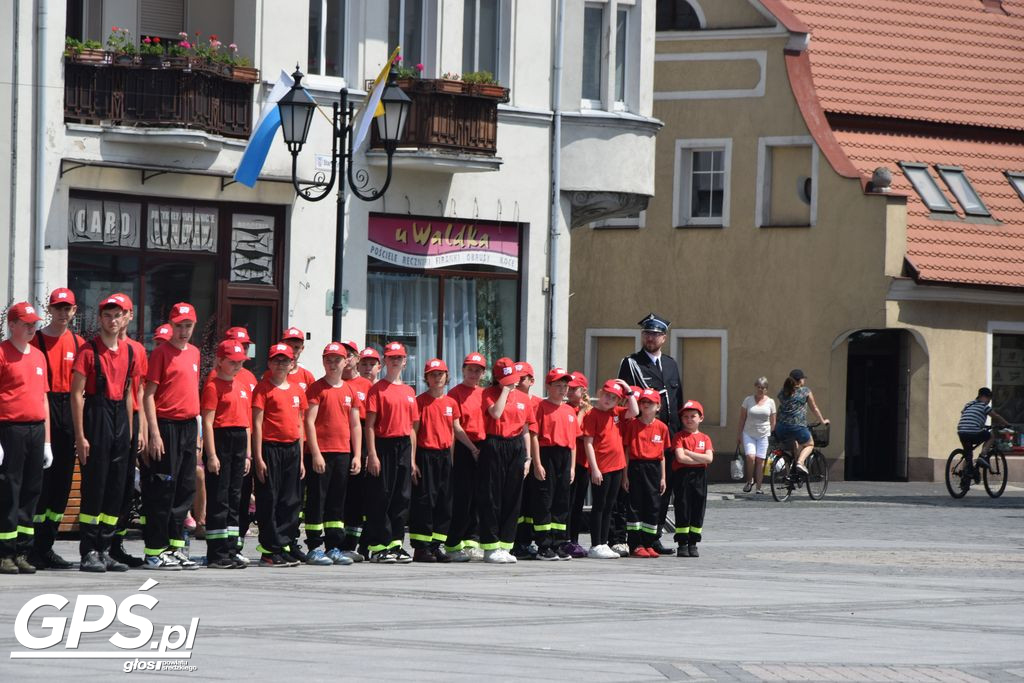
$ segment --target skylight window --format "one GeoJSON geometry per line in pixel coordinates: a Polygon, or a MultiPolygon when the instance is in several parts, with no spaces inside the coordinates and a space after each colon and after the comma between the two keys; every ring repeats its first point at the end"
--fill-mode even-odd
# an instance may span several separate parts
{"type": "Polygon", "coordinates": [[[936,165],[936,169],[967,215],[976,216],[990,216],[990,213],[966,176],[965,172],[960,167],[936,165]]]}
{"type": "Polygon", "coordinates": [[[1024,173],[1004,172],[1011,185],[1023,201],[1024,199],[1024,173]]]}
{"type": "Polygon", "coordinates": [[[899,162],[902,170],[921,198],[932,212],[954,213],[954,209],[929,172],[927,166],[923,164],[899,162]]]}

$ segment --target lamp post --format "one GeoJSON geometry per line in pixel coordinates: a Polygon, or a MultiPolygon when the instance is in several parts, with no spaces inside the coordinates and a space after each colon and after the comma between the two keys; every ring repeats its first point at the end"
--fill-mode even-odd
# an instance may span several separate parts
{"type": "MultiPolygon", "coordinates": [[[[292,156],[292,180],[296,193],[305,200],[314,202],[322,200],[330,194],[337,179],[336,251],[332,313],[332,340],[340,341],[343,309],[343,262],[346,195],[345,188],[346,181],[352,194],[364,201],[374,201],[385,195],[392,177],[392,159],[397,146],[403,135],[411,101],[407,95],[389,80],[381,97],[384,113],[377,118],[378,132],[383,142],[387,158],[387,175],[381,188],[369,194],[363,194],[353,178],[354,151],[353,146],[354,105],[348,102],[348,88],[341,88],[338,102],[333,103],[331,168],[329,178],[324,180],[324,172],[317,172],[312,181],[299,182],[297,171],[297,158],[307,138],[317,103],[301,84],[303,76],[297,65],[291,90],[278,103],[283,138],[292,156]],[[339,172],[346,177],[345,181],[338,180],[339,172]]],[[[366,172],[362,170],[357,172],[361,180],[367,179],[366,172]]]]}

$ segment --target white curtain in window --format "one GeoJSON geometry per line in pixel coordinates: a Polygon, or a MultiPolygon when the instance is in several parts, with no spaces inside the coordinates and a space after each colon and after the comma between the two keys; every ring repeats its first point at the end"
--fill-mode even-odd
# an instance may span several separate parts
{"type": "Polygon", "coordinates": [[[432,277],[383,273],[369,273],[368,278],[368,337],[379,335],[386,341],[399,341],[406,345],[409,356],[403,380],[421,391],[425,389],[422,379],[424,363],[436,353],[438,321],[437,279],[432,277]]]}
{"type": "Polygon", "coordinates": [[[447,278],[445,282],[445,300],[444,357],[450,368],[453,381],[452,386],[460,381],[460,376],[458,371],[465,356],[472,352],[478,351],[477,290],[475,279],[447,278]]]}

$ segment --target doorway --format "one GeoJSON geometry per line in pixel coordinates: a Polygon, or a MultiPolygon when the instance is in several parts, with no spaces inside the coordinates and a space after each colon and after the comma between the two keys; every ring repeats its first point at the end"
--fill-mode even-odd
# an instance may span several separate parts
{"type": "Polygon", "coordinates": [[[909,333],[898,330],[861,330],[850,335],[848,346],[845,453],[845,479],[850,480],[906,481],[908,477],[907,444],[909,365],[909,333]]]}
{"type": "MultiPolygon", "coordinates": [[[[230,326],[240,326],[246,328],[252,341],[253,357],[244,364],[259,380],[267,368],[267,354],[271,345],[279,340],[281,328],[279,324],[276,301],[240,300],[228,299],[230,326]]],[[[317,369],[313,367],[312,372],[316,373],[317,369]]]]}

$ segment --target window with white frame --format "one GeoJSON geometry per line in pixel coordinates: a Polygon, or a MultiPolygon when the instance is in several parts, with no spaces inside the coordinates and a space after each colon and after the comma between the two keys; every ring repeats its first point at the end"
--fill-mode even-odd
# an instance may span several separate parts
{"type": "Polygon", "coordinates": [[[637,229],[645,227],[646,221],[646,209],[623,217],[602,219],[591,223],[590,227],[594,229],[637,229]]]}
{"type": "Polygon", "coordinates": [[[390,49],[400,44],[403,65],[411,66],[423,62],[423,38],[425,34],[424,25],[424,0],[389,0],[389,31],[388,36],[390,49]]]}
{"type": "Polygon", "coordinates": [[[485,71],[490,73],[500,81],[499,67],[500,51],[500,20],[501,0],[464,0],[463,29],[463,73],[485,71]]]}
{"type": "Polygon", "coordinates": [[[929,210],[933,212],[953,214],[954,210],[952,206],[929,172],[926,164],[899,162],[901,168],[907,178],[929,210]]]}
{"type": "Polygon", "coordinates": [[[780,226],[785,227],[803,227],[812,226],[816,224],[818,158],[817,147],[810,136],[766,137],[759,139],[756,197],[756,227],[780,226]]]}
{"type": "Polygon", "coordinates": [[[599,106],[602,99],[602,83],[604,72],[603,47],[604,37],[604,5],[587,4],[584,9],[582,80],[581,96],[584,101],[599,106]]]}
{"type": "Polygon", "coordinates": [[[979,216],[986,217],[991,215],[980,197],[974,189],[962,168],[954,166],[936,165],[936,169],[949,189],[960,204],[966,214],[970,216],[979,216]]]}
{"type": "Polygon", "coordinates": [[[307,74],[339,77],[344,76],[345,65],[346,33],[345,28],[347,24],[346,18],[347,4],[346,0],[310,0],[309,7],[307,74]]]}
{"type": "Polygon", "coordinates": [[[631,47],[635,41],[631,39],[630,32],[634,30],[630,24],[634,2],[630,0],[620,0],[616,2],[589,2],[585,4],[583,20],[581,98],[582,107],[591,109],[604,108],[619,110],[625,109],[629,91],[631,72],[635,67],[630,58],[631,47]]]}
{"type": "Polygon", "coordinates": [[[675,160],[676,173],[674,187],[674,218],[676,227],[693,226],[727,227],[729,223],[729,201],[732,139],[695,139],[691,140],[677,140],[675,160]]]}
{"type": "Polygon", "coordinates": [[[627,44],[629,11],[625,8],[619,6],[616,10],[615,37],[615,66],[614,99],[616,103],[624,103],[626,98],[627,62],[627,44]]]}

